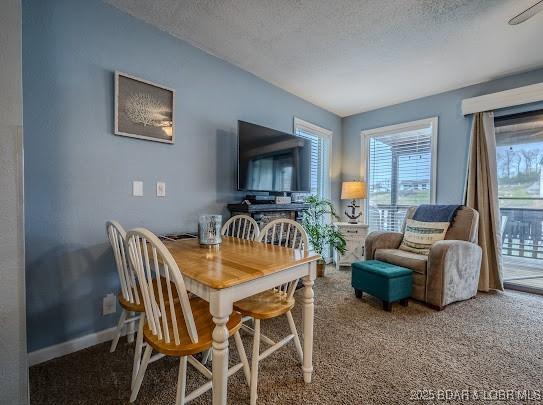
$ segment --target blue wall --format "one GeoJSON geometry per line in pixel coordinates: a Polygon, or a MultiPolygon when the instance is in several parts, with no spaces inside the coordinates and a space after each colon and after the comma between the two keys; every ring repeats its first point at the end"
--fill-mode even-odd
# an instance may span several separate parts
{"type": "Polygon", "coordinates": [[[338,200],[340,175],[341,129],[340,118],[275,87],[242,70],[186,44],[97,0],[27,1],[23,2],[23,50],[27,290],[28,345],[29,352],[114,326],[117,315],[101,316],[102,296],[119,288],[110,250],[106,242],[104,226],[107,219],[118,219],[126,228],[145,226],[157,232],[195,230],[198,214],[208,212],[224,212],[225,203],[240,199],[235,190],[235,129],[238,118],[292,133],[293,117],[297,116],[333,131],[333,199],[338,200]],[[113,135],[113,73],[117,69],[176,89],[176,142],[173,146],[113,135]],[[144,180],[144,197],[131,197],[131,182],[135,179],[144,180]],[[167,198],[154,197],[157,180],[166,181],[167,198]]]}
{"type": "MultiPolygon", "coordinates": [[[[361,155],[361,139],[360,134],[362,130],[375,128],[437,116],[439,117],[438,128],[437,185],[437,203],[457,203],[462,201],[466,170],[467,154],[469,145],[470,119],[461,114],[461,101],[464,99],[531,84],[543,82],[543,69],[530,72],[463,88],[456,90],[407,102],[344,118],[342,122],[343,145],[342,168],[342,177],[346,180],[360,177],[361,155]]],[[[542,103],[511,108],[501,112],[511,113],[526,111],[543,107],[542,103]]],[[[424,82],[419,85],[424,86],[424,82]]]]}

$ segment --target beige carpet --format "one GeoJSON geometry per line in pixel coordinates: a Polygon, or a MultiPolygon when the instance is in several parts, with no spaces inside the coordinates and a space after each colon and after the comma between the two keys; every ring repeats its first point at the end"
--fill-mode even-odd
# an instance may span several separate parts
{"type": "MultiPolygon", "coordinates": [[[[318,279],[315,286],[316,310],[315,314],[314,381],[308,385],[304,384],[293,345],[273,354],[261,364],[259,383],[259,404],[382,404],[409,403],[414,390],[475,390],[479,392],[500,389],[543,390],[543,297],[521,293],[481,294],[475,299],[449,306],[443,312],[436,312],[412,301],[407,308],[395,305],[392,313],[383,312],[378,301],[366,296],[361,300],[356,299],[350,284],[350,273],[344,270],[336,272],[329,268],[326,278],[318,279]]],[[[116,352],[109,354],[109,344],[104,344],[33,367],[30,371],[31,404],[115,404],[128,403],[133,346],[122,339],[116,352]]],[[[149,366],[137,404],[174,404],[178,363],[176,359],[163,359],[149,366]]],[[[248,403],[249,394],[242,372],[229,379],[228,399],[230,404],[248,403]]],[[[271,337],[279,338],[287,329],[286,318],[263,322],[263,331],[271,337]]],[[[189,389],[202,382],[202,378],[189,366],[189,389]]],[[[207,393],[190,404],[210,404],[211,394],[207,393]]],[[[300,325],[300,305],[294,311],[296,322],[300,325]]],[[[250,338],[246,337],[247,349],[250,350],[250,338]]],[[[232,341],[231,353],[237,358],[232,341]]]]}

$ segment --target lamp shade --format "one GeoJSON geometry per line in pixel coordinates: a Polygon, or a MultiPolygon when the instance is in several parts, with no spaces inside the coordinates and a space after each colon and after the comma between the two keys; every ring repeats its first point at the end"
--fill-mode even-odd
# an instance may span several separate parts
{"type": "Polygon", "coordinates": [[[367,195],[366,182],[360,181],[350,181],[346,182],[343,182],[342,185],[341,199],[345,199],[349,200],[356,199],[361,199],[366,198],[367,195]]]}

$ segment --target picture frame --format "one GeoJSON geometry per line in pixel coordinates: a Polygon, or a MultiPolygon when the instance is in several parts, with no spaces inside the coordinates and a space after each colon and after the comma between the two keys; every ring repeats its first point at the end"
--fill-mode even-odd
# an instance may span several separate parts
{"type": "Polygon", "coordinates": [[[119,71],[115,71],[114,133],[117,135],[164,143],[173,144],[175,140],[175,90],[162,85],[127,74],[119,71]]]}

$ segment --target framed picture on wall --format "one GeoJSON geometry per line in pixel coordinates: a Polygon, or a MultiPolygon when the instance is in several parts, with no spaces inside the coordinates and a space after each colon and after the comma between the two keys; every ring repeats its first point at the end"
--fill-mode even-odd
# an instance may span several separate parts
{"type": "Polygon", "coordinates": [[[166,143],[174,144],[174,119],[175,91],[164,86],[154,83],[120,72],[115,72],[115,134],[119,135],[166,143]]]}

